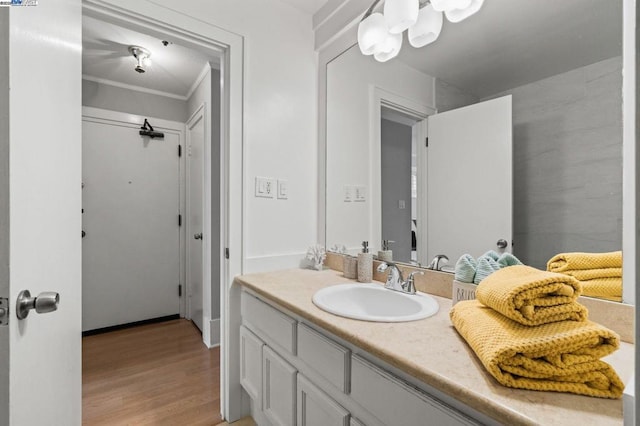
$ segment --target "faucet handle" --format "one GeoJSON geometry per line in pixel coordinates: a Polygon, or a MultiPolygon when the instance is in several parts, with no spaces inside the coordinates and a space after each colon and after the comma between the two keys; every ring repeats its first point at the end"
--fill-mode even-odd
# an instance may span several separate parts
{"type": "Polygon", "coordinates": [[[424,275],[424,272],[420,271],[414,271],[412,272],[411,272],[405,284],[405,291],[411,294],[415,294],[416,292],[414,275],[418,274],[420,275],[424,275]]]}

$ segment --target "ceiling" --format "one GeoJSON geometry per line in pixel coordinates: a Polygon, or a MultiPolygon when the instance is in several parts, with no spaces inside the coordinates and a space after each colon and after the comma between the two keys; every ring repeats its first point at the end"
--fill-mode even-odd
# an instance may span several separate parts
{"type": "Polygon", "coordinates": [[[280,0],[287,4],[312,15],[316,13],[328,0],[280,0]]]}
{"type": "Polygon", "coordinates": [[[185,100],[208,62],[215,67],[220,60],[214,57],[208,57],[203,53],[172,43],[165,47],[160,39],[112,24],[97,20],[83,15],[83,52],[82,56],[83,78],[90,80],[127,87],[131,86],[185,100]],[[151,53],[151,64],[143,74],[134,71],[136,60],[128,51],[129,45],[137,45],[147,48],[151,53]]]}
{"type": "Polygon", "coordinates": [[[418,49],[411,47],[405,38],[401,52],[398,59],[426,73],[472,93],[481,98],[622,54],[622,0],[486,0],[483,7],[477,14],[458,24],[453,24],[445,20],[440,38],[432,44],[418,49]]]}

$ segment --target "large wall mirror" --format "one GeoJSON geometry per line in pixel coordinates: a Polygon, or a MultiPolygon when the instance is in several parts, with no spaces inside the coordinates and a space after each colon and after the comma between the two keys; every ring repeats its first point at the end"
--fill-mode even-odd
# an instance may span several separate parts
{"type": "Polygon", "coordinates": [[[384,64],[362,55],[356,44],[326,64],[326,161],[325,240],[327,247],[343,245],[354,254],[367,239],[374,253],[381,248],[383,240],[392,240],[394,261],[426,265],[435,253],[449,255],[451,267],[460,253],[480,254],[495,247],[501,238],[509,242],[507,248],[526,264],[544,269],[549,258],[563,252],[606,252],[622,250],[622,1],[573,0],[533,2],[526,0],[487,0],[478,14],[456,25],[446,22],[437,42],[416,50],[405,41],[400,55],[384,64]],[[443,145],[430,137],[434,132],[452,140],[443,145]]]}

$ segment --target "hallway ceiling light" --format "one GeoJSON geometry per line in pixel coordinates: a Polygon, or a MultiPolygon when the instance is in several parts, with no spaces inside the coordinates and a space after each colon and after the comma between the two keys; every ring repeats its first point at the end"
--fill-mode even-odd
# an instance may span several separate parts
{"type": "Polygon", "coordinates": [[[373,12],[382,0],[375,0],[365,13],[358,27],[358,44],[362,53],[366,55],[374,55],[375,59],[381,62],[385,62],[397,56],[401,48],[402,42],[402,32],[408,28],[408,38],[411,45],[418,48],[434,42],[439,37],[443,24],[443,13],[451,23],[460,22],[479,11],[485,0],[386,0],[384,6],[383,13],[373,12]]]}
{"type": "Polygon", "coordinates": [[[139,46],[129,46],[128,50],[133,56],[137,61],[136,65],[134,69],[137,73],[142,73],[146,72],[145,67],[151,66],[151,59],[150,61],[151,52],[147,49],[143,47],[139,46]]]}

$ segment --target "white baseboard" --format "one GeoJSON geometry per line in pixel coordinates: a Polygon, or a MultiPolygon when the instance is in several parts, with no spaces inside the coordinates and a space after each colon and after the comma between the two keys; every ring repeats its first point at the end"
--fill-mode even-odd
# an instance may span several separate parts
{"type": "Polygon", "coordinates": [[[305,258],[306,252],[298,252],[294,253],[273,255],[249,257],[244,261],[244,273],[265,272],[283,269],[300,268],[300,262],[305,258]]]}
{"type": "Polygon", "coordinates": [[[210,323],[210,344],[207,346],[210,348],[220,346],[221,338],[221,319],[214,319],[209,321],[210,323]]]}
{"type": "Polygon", "coordinates": [[[220,346],[220,319],[211,319],[205,318],[203,322],[203,328],[202,332],[204,344],[209,348],[220,346]]]}

